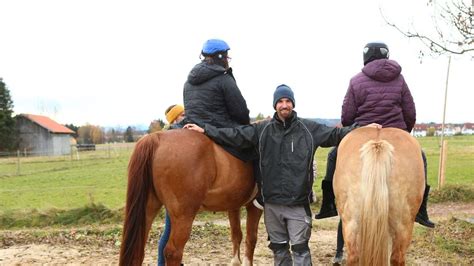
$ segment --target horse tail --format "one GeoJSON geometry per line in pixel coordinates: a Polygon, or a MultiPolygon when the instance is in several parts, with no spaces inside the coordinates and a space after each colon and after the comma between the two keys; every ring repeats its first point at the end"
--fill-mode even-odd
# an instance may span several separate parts
{"type": "Polygon", "coordinates": [[[146,209],[148,196],[153,187],[152,182],[152,165],[155,151],[158,146],[158,134],[151,134],[143,137],[137,143],[130,159],[128,167],[128,181],[126,201],[124,227],[123,225],[122,241],[120,253],[120,265],[141,265],[144,258],[144,249],[146,242],[146,209]]]}
{"type": "Polygon", "coordinates": [[[389,194],[387,180],[391,173],[393,146],[388,142],[384,140],[377,140],[379,141],[370,140],[361,147],[362,173],[361,188],[363,197],[362,200],[360,231],[361,236],[360,241],[360,256],[359,260],[361,265],[387,265],[389,257],[389,226],[388,222],[389,210],[389,194]]]}

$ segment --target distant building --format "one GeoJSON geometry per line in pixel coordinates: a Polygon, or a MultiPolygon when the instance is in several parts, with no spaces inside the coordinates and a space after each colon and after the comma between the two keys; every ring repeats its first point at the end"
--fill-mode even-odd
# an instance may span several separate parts
{"type": "Polygon", "coordinates": [[[16,117],[17,121],[17,127],[20,139],[19,144],[20,150],[36,155],[61,155],[70,154],[71,150],[71,146],[72,136],[75,132],[45,116],[28,114],[21,114],[16,117]]]}
{"type": "MultiPolygon", "coordinates": [[[[444,136],[463,135],[470,135],[474,134],[474,123],[466,123],[462,124],[444,124],[444,136]]],[[[435,136],[440,136],[442,132],[442,124],[437,124],[432,123],[428,124],[416,124],[411,132],[413,136],[418,137],[424,137],[428,135],[428,130],[432,129],[435,136]]]]}
{"type": "Polygon", "coordinates": [[[429,125],[427,124],[415,124],[412,131],[413,136],[418,137],[423,137],[427,136],[428,129],[429,125]]]}
{"type": "MultiPolygon", "coordinates": [[[[455,126],[451,124],[445,124],[444,127],[444,136],[452,136],[456,134],[455,126]]],[[[443,131],[443,129],[442,124],[436,124],[435,129],[435,135],[438,136],[442,135],[443,131]]]]}
{"type": "Polygon", "coordinates": [[[465,123],[462,128],[461,133],[466,135],[470,135],[474,134],[474,123],[465,123]]]}

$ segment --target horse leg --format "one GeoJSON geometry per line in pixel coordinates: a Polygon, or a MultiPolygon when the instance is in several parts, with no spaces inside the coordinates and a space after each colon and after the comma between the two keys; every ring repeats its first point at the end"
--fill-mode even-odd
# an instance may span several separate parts
{"type": "Polygon", "coordinates": [[[152,224],[158,212],[162,206],[162,204],[158,199],[154,193],[150,193],[148,197],[146,211],[146,235],[145,239],[149,238],[148,237],[149,232],[151,229],[152,224]]]}
{"type": "Polygon", "coordinates": [[[407,226],[403,226],[405,227],[396,231],[398,232],[392,234],[392,252],[390,260],[391,265],[398,265],[402,266],[405,265],[405,258],[407,249],[410,244],[412,235],[413,227],[413,222],[409,222],[411,223],[407,226]]]}
{"type": "Polygon", "coordinates": [[[229,220],[231,232],[231,238],[233,247],[231,265],[239,265],[241,264],[240,257],[240,246],[242,239],[242,234],[240,220],[241,222],[240,215],[240,209],[235,209],[237,210],[229,210],[228,213],[229,220]]]}
{"type": "Polygon", "coordinates": [[[158,199],[154,193],[150,193],[148,196],[146,208],[146,222],[145,245],[148,238],[152,225],[153,221],[155,218],[158,212],[162,206],[162,204],[158,199]]]}
{"type": "Polygon", "coordinates": [[[253,258],[257,240],[258,236],[258,228],[260,219],[263,211],[255,207],[253,203],[251,202],[246,205],[247,214],[246,231],[246,244],[245,255],[243,263],[245,265],[253,265],[253,258]]]}
{"type": "Polygon", "coordinates": [[[183,254],[184,247],[190,236],[192,228],[192,224],[197,211],[192,215],[187,215],[175,216],[172,209],[168,209],[170,217],[171,223],[171,231],[169,239],[167,244],[164,250],[166,265],[171,266],[177,266],[181,265],[183,254]]]}
{"type": "Polygon", "coordinates": [[[347,225],[343,223],[343,233],[344,237],[345,245],[347,249],[347,265],[358,265],[359,263],[359,257],[357,243],[357,236],[356,232],[357,228],[354,227],[355,223],[348,223],[347,225]]]}

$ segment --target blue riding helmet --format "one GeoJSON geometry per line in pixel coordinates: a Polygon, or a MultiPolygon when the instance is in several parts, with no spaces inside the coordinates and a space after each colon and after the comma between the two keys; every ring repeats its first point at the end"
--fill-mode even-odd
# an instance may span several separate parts
{"type": "Polygon", "coordinates": [[[205,55],[211,55],[220,52],[225,52],[229,50],[230,50],[230,48],[226,42],[222,40],[218,39],[208,39],[204,44],[202,50],[202,54],[205,55]]]}

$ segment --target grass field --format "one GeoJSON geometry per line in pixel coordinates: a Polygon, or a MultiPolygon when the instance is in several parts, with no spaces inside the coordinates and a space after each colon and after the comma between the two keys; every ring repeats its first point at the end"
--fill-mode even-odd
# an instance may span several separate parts
{"type": "MultiPolygon", "coordinates": [[[[108,153],[98,154],[106,149],[101,151],[80,153],[80,160],[75,156],[66,156],[56,158],[44,157],[21,159],[21,174],[16,176],[17,158],[0,159],[0,212],[28,212],[28,210],[45,211],[53,208],[57,209],[66,210],[84,207],[89,204],[101,204],[110,209],[118,209],[123,207],[125,199],[127,165],[132,149],[128,148],[125,149],[114,149],[112,154],[108,153]]],[[[456,136],[446,138],[448,142],[448,152],[446,176],[446,184],[456,185],[474,189],[474,136],[456,136]]],[[[437,188],[437,182],[439,154],[439,139],[435,137],[418,138],[428,158],[428,169],[429,183],[433,188],[437,188]]],[[[326,156],[329,149],[319,149],[317,153],[318,179],[315,183],[315,188],[319,194],[321,178],[325,175],[326,156]]]]}

